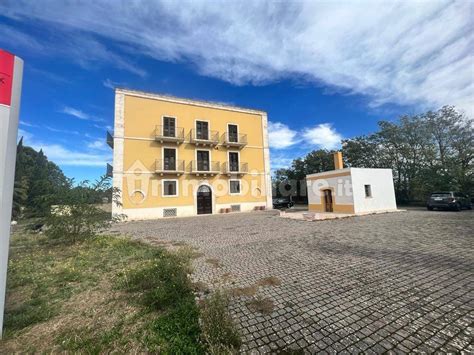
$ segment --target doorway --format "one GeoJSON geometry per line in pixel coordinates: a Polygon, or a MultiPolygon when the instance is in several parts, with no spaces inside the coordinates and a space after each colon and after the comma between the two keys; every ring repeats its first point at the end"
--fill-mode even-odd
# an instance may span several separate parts
{"type": "Polygon", "coordinates": [[[212,214],[212,192],[209,186],[203,185],[198,188],[197,195],[197,214],[212,214]]]}
{"type": "Polygon", "coordinates": [[[324,190],[323,189],[324,195],[324,202],[325,212],[333,212],[333,203],[332,190],[328,189],[324,190]]]}

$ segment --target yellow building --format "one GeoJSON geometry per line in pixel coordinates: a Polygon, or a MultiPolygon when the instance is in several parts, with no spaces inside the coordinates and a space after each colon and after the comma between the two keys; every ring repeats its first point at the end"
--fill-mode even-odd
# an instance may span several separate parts
{"type": "Polygon", "coordinates": [[[109,134],[107,141],[113,149],[113,185],[120,193],[120,204],[113,203],[113,214],[125,214],[129,220],[247,211],[272,207],[267,120],[267,112],[224,105],[122,89],[117,89],[115,93],[115,119],[113,135],[109,134]]]}

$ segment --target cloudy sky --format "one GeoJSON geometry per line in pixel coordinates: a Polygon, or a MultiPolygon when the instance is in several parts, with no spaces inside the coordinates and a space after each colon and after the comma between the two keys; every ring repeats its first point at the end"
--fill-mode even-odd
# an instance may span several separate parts
{"type": "Polygon", "coordinates": [[[373,1],[296,2],[230,1],[115,1],[5,0],[0,3],[0,47],[15,53],[25,60],[24,88],[21,115],[21,132],[27,144],[44,149],[49,158],[58,163],[68,175],[77,179],[95,178],[105,172],[105,162],[111,160],[111,151],[104,143],[105,130],[113,124],[113,87],[119,86],[192,98],[216,101],[265,110],[269,113],[272,168],[288,165],[292,159],[317,148],[337,148],[341,139],[375,131],[379,119],[392,120],[403,114],[411,114],[449,104],[473,117],[474,83],[473,55],[474,51],[473,1],[373,1]]]}

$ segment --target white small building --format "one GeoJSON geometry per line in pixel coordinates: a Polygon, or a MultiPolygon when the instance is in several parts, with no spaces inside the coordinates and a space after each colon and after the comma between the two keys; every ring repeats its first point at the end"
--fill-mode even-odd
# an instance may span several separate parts
{"type": "Polygon", "coordinates": [[[362,168],[343,168],[342,157],[341,153],[337,151],[334,155],[335,170],[319,173],[307,175],[308,209],[312,212],[324,212],[345,213],[354,214],[397,210],[392,172],[392,169],[362,168]]]}

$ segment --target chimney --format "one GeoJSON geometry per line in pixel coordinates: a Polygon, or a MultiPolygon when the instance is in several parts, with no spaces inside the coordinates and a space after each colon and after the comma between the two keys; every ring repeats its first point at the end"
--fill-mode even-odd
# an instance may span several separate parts
{"type": "Polygon", "coordinates": [[[335,152],[333,155],[334,160],[334,164],[335,170],[343,169],[343,164],[342,153],[340,152],[335,152]]]}

